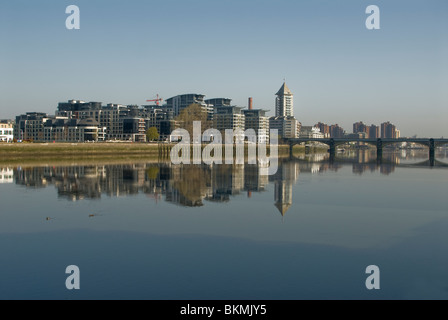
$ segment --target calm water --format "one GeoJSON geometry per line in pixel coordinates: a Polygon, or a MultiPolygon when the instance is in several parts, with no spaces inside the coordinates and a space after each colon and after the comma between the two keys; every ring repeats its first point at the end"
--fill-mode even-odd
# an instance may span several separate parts
{"type": "Polygon", "coordinates": [[[145,163],[114,165],[11,167],[0,169],[1,212],[0,217],[0,299],[448,299],[448,156],[446,151],[438,151],[435,167],[429,167],[425,150],[385,153],[382,163],[377,162],[374,155],[368,152],[339,154],[332,163],[326,154],[309,155],[281,162],[276,176],[260,176],[256,165],[223,166],[179,166],[145,163]],[[65,286],[67,265],[78,265],[81,273],[81,289],[69,291],[65,286]],[[377,265],[380,269],[381,290],[366,290],[367,265],[377,265]]]}

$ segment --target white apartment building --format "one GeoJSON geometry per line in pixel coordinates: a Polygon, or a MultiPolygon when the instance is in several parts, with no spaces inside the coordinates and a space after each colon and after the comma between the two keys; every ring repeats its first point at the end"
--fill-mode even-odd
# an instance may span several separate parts
{"type": "Polygon", "coordinates": [[[319,128],[311,126],[302,126],[300,133],[300,138],[306,138],[319,139],[324,138],[324,134],[321,132],[319,128]]]}
{"type": "Polygon", "coordinates": [[[13,135],[14,130],[13,125],[12,123],[0,123],[0,142],[12,142],[14,138],[14,133],[13,135]]]}

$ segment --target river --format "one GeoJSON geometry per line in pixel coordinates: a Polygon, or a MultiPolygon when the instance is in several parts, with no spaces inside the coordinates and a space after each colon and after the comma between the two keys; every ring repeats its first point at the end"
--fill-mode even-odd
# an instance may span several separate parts
{"type": "Polygon", "coordinates": [[[428,151],[422,150],[384,151],[382,162],[377,160],[375,154],[368,151],[338,153],[331,162],[327,154],[311,154],[280,161],[277,174],[263,177],[257,165],[197,165],[183,166],[166,163],[87,164],[68,166],[36,165],[1,167],[0,172],[1,211],[0,216],[0,299],[213,299],[224,300],[255,299],[448,299],[448,199],[446,189],[448,178],[448,155],[446,150],[437,151],[435,166],[428,166],[428,151]],[[68,290],[66,267],[72,265],[79,267],[80,290],[68,290]],[[366,289],[366,267],[377,265],[379,289],[366,289]]]}

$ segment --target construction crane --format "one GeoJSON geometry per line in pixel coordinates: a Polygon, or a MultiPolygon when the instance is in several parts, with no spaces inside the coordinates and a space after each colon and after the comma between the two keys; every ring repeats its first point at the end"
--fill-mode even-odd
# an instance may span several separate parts
{"type": "Polygon", "coordinates": [[[145,101],[149,102],[155,102],[158,107],[160,103],[160,102],[164,100],[158,96],[160,95],[157,94],[157,98],[156,99],[148,100],[145,101]]]}

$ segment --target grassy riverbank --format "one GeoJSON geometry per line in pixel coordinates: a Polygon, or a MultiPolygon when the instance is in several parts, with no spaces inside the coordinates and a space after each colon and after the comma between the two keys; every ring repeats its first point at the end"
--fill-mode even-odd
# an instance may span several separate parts
{"type": "Polygon", "coordinates": [[[121,153],[130,154],[139,154],[158,153],[158,144],[128,143],[16,143],[14,144],[0,144],[0,152],[2,156],[31,155],[39,156],[52,155],[92,155],[117,154],[121,153]]]}
{"type": "MultiPolygon", "coordinates": [[[[160,149],[158,143],[24,143],[6,144],[0,144],[0,165],[7,165],[30,164],[54,164],[63,165],[77,163],[87,164],[90,163],[112,163],[139,162],[143,161],[154,162],[161,160],[167,160],[167,154],[166,149],[171,146],[164,143],[165,154],[164,159],[160,159],[160,149]]],[[[278,150],[279,157],[289,156],[289,145],[279,145],[278,150]]],[[[305,153],[305,147],[301,146],[295,146],[293,150],[293,154],[300,154],[305,153]]],[[[311,149],[310,152],[325,152],[325,149],[311,149]]]]}
{"type": "Polygon", "coordinates": [[[7,164],[38,163],[60,163],[62,164],[76,162],[92,162],[142,160],[148,159],[157,160],[159,154],[157,144],[119,143],[82,143],[78,144],[66,143],[18,143],[16,144],[0,144],[0,164],[7,164]]]}

